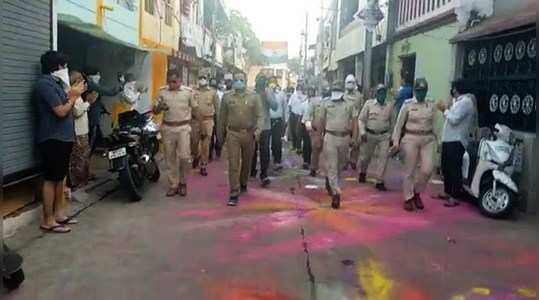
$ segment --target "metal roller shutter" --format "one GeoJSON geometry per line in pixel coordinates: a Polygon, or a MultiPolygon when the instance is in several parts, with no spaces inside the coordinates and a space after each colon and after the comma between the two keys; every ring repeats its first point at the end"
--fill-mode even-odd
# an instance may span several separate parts
{"type": "Polygon", "coordinates": [[[34,144],[35,118],[32,96],[33,85],[40,72],[39,60],[41,55],[51,48],[51,0],[0,0],[0,102],[1,114],[0,119],[2,131],[2,168],[4,179],[13,177],[31,170],[35,170],[38,165],[34,144]]]}

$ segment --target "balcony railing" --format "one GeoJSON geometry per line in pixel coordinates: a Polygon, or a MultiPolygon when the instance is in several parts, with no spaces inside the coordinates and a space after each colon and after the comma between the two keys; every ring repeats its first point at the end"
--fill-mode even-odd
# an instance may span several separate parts
{"type": "Polygon", "coordinates": [[[399,31],[413,27],[436,17],[452,11],[456,7],[458,0],[398,0],[397,7],[397,26],[396,30],[399,31]]]}

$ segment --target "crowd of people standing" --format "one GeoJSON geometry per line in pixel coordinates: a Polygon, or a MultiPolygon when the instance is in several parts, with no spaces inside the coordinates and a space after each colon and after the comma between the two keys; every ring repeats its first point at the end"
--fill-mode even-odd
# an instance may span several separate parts
{"type": "MultiPolygon", "coordinates": [[[[152,108],[153,113],[164,115],[161,129],[165,161],[169,182],[168,197],[187,195],[187,174],[191,168],[200,168],[200,176],[208,176],[208,164],[213,157],[220,158],[223,147],[228,161],[229,207],[238,205],[240,196],[248,190],[249,177],[259,177],[261,186],[266,187],[271,184],[268,171],[271,164],[276,172],[283,169],[283,141],[288,140],[289,153],[302,156],[302,169],[309,170],[312,177],[324,174],[327,192],[332,198],[332,207],[338,209],[341,205],[341,173],[349,167],[358,173],[358,183],[365,184],[369,167],[376,155],[376,166],[372,168],[376,188],[382,192],[387,190],[384,181],[388,160],[400,152],[404,165],[403,192],[403,208],[408,211],[425,208],[421,196],[433,172],[435,147],[442,141],[442,169],[446,192],[439,196],[447,201],[445,206],[456,206],[462,189],[462,180],[457,162],[461,160],[464,149],[475,124],[476,109],[473,95],[465,93],[465,87],[454,83],[451,93],[453,97],[451,101],[426,101],[429,87],[427,79],[419,78],[412,84],[406,81],[395,99],[390,99],[395,94],[381,83],[372,90],[372,97],[363,96],[353,75],[348,75],[343,81],[337,80],[331,84],[324,82],[315,87],[302,84],[283,90],[276,77],[257,76],[254,90],[248,90],[245,74],[241,72],[226,76],[221,83],[212,78],[209,68],[199,71],[198,85],[194,88],[183,86],[178,70],[169,70],[167,74],[167,86],[162,89],[152,108]],[[440,139],[434,129],[439,114],[445,118],[444,130],[440,139]]],[[[139,84],[131,73],[119,79],[120,86],[109,89],[100,86],[100,71],[91,67],[82,72],[68,70],[67,57],[55,51],[49,51],[41,57],[42,74],[35,87],[39,123],[37,134],[37,144],[44,161],[43,214],[42,230],[60,233],[70,232],[69,226],[79,222],[65,215],[65,184],[74,189],[85,186],[92,177],[90,173],[90,158],[98,140],[102,138],[101,115],[109,114],[100,97],[120,95],[126,110],[132,110],[147,88],[139,84]]]]}

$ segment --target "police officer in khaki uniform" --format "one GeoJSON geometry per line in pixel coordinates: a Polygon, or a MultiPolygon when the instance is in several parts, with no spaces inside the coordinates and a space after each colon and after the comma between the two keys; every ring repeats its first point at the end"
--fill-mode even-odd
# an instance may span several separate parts
{"type": "Polygon", "coordinates": [[[376,188],[381,191],[386,191],[384,180],[388,157],[388,153],[391,142],[391,131],[393,126],[394,114],[394,107],[393,103],[386,103],[387,93],[386,87],[382,84],[376,86],[376,99],[367,100],[360,113],[358,122],[359,128],[359,134],[361,142],[360,165],[360,173],[358,179],[360,183],[366,182],[366,175],[369,164],[376,149],[378,160],[374,173],[376,181],[376,188]]]}
{"type": "Polygon", "coordinates": [[[192,115],[198,115],[197,110],[198,106],[191,91],[182,87],[179,73],[175,70],[172,70],[167,73],[168,85],[169,86],[160,91],[159,98],[157,104],[154,108],[154,113],[159,113],[163,112],[163,121],[161,130],[165,151],[165,158],[170,187],[167,193],[167,197],[171,197],[179,193],[182,197],[187,195],[186,177],[189,169],[189,163],[191,158],[189,145],[191,129],[190,123],[192,115]]]}
{"type": "Polygon", "coordinates": [[[225,95],[222,101],[218,118],[218,138],[219,142],[224,141],[226,135],[226,142],[228,161],[228,170],[230,190],[229,206],[237,206],[239,199],[239,193],[247,191],[247,185],[250,173],[253,154],[255,143],[260,136],[263,121],[261,109],[261,100],[257,94],[246,91],[246,82],[244,73],[237,73],[234,77],[234,81],[232,86],[233,92],[225,95]]]}
{"type": "Polygon", "coordinates": [[[328,82],[322,82],[322,95],[318,97],[313,97],[310,101],[306,112],[303,117],[303,121],[310,136],[312,146],[311,161],[311,170],[310,175],[315,178],[319,169],[320,157],[322,153],[323,145],[323,135],[320,116],[321,108],[323,102],[330,99],[331,91],[328,82]]]}
{"type": "Polygon", "coordinates": [[[214,119],[215,115],[219,110],[219,99],[216,91],[208,85],[209,83],[210,69],[204,69],[200,71],[199,80],[199,87],[195,94],[195,99],[199,106],[198,111],[202,120],[199,130],[200,133],[199,138],[199,145],[195,145],[194,147],[200,149],[200,174],[203,176],[207,176],[207,166],[209,159],[209,155],[211,139],[214,126],[214,119]]]}
{"type": "MultiPolygon", "coordinates": [[[[354,120],[358,117],[361,110],[364,104],[363,96],[361,94],[357,89],[357,84],[354,75],[350,74],[345,79],[345,91],[344,99],[352,105],[354,110],[354,120]]],[[[349,164],[353,170],[356,170],[358,160],[360,151],[359,144],[355,144],[350,150],[348,162],[345,166],[345,170],[349,164]]]]}
{"type": "Polygon", "coordinates": [[[340,207],[341,195],[340,182],[340,176],[344,166],[347,162],[347,153],[350,145],[351,137],[355,141],[357,134],[357,125],[354,116],[354,110],[351,104],[344,100],[344,91],[342,82],[337,81],[332,84],[332,94],[329,100],[325,101],[321,106],[320,116],[321,120],[321,128],[324,133],[323,148],[323,152],[326,163],[326,188],[332,197],[332,208],[337,209],[340,207]]]}
{"type": "Polygon", "coordinates": [[[414,87],[414,98],[407,102],[402,108],[397,119],[393,134],[393,144],[391,152],[395,152],[401,149],[404,153],[405,176],[403,181],[404,207],[405,211],[412,211],[416,208],[420,210],[424,208],[420,195],[425,189],[433,170],[433,154],[437,141],[434,131],[434,126],[436,122],[436,108],[433,102],[426,101],[426,97],[428,90],[428,82],[423,77],[416,80],[414,87]]]}

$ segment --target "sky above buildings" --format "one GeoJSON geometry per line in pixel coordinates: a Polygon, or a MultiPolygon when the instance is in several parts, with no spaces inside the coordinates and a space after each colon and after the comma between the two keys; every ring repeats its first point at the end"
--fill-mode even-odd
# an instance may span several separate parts
{"type": "MultiPolygon", "coordinates": [[[[298,57],[302,38],[300,34],[304,30],[306,22],[306,13],[309,13],[309,25],[308,29],[309,37],[309,44],[315,43],[318,29],[318,19],[321,13],[321,0],[224,0],[229,9],[235,9],[241,12],[251,23],[255,32],[261,41],[287,41],[289,44],[289,58],[298,57]]],[[[329,3],[329,0],[323,0],[324,4],[329,3]]]]}

